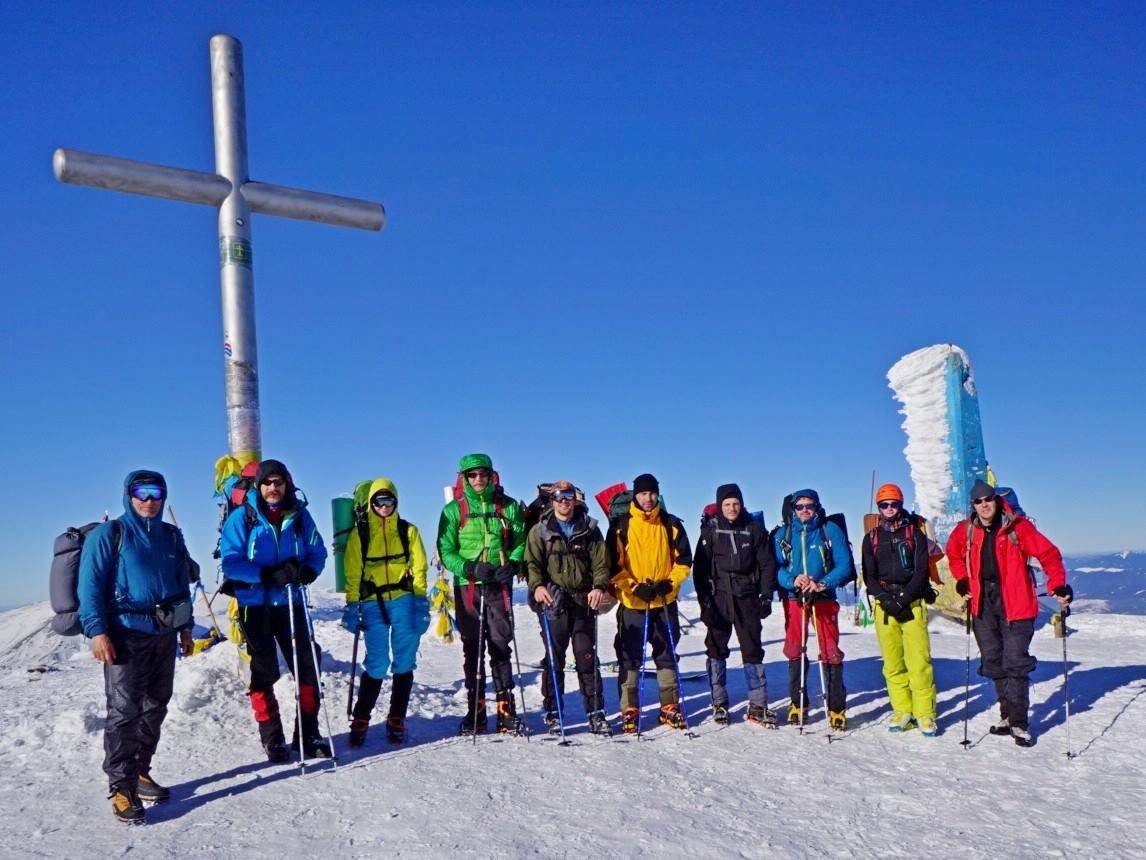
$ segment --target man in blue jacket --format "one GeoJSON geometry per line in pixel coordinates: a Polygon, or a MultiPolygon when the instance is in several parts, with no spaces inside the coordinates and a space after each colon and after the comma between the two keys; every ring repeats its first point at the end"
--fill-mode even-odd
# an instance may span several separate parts
{"type": "Polygon", "coordinates": [[[789,723],[803,725],[807,712],[807,661],[805,647],[809,619],[814,620],[820,660],[825,672],[830,727],[837,729],[846,728],[846,694],[842,677],[843,652],[839,649],[838,606],[835,589],[851,579],[854,569],[845,534],[835,523],[828,520],[817,493],[811,489],[800,489],[786,499],[785,523],[774,533],[774,550],[778,560],[777,583],[784,592],[782,603],[785,620],[784,654],[789,659],[789,684],[791,699],[788,715],[789,723]]]}
{"type": "Polygon", "coordinates": [[[173,689],[177,637],[184,656],[193,651],[189,569],[190,559],[179,529],[161,521],[167,490],[164,477],[156,471],[132,471],[124,482],[124,515],[95,529],[86,539],[81,555],[78,580],[79,615],[85,637],[90,638],[93,657],[104,664],[107,711],[104,738],[104,761],[115,818],[128,823],[142,824],[146,816],[141,801],[158,802],[169,798],[170,792],[151,778],[151,765],[173,689]]]}
{"type": "Polygon", "coordinates": [[[305,597],[301,587],[312,583],[323,569],[327,552],[304,500],[299,497],[288,469],[278,460],[262,460],[244,504],[230,513],[222,530],[220,550],[224,581],[221,590],[235,597],[240,607],[240,620],[250,659],[250,699],[266,756],[270,762],[284,762],[290,759],[273,684],[280,678],[276,645],[293,673],[297,643],[297,693],[302,726],[295,724],[292,748],[301,750],[308,757],[331,757],[331,746],[319,732],[318,645],[311,640],[303,605],[305,597]],[[292,590],[294,609],[293,627],[288,605],[287,588],[292,590]]]}

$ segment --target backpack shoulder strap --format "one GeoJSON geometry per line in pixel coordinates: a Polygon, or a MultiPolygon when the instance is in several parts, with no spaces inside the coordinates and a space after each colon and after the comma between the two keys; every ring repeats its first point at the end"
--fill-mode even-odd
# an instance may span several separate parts
{"type": "Polygon", "coordinates": [[[408,563],[410,561],[409,542],[409,522],[399,517],[397,525],[398,534],[402,547],[404,556],[408,563]]]}

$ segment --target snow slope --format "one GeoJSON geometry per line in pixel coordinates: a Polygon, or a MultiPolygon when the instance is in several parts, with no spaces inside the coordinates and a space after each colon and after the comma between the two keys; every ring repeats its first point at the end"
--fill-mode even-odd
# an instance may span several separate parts
{"type": "MultiPolygon", "coordinates": [[[[98,858],[126,856],[259,860],[263,858],[456,857],[973,857],[1143,857],[1146,843],[1143,723],[1146,719],[1146,618],[1113,614],[1072,616],[1069,739],[1063,711],[1062,643],[1043,625],[1031,646],[1040,660],[1032,692],[1034,747],[1026,751],[986,732],[995,717],[993,697],[971,670],[969,749],[962,748],[967,637],[958,625],[936,618],[931,625],[943,734],[935,739],[886,732],[887,706],[874,631],[842,624],[852,732],[831,737],[817,708],[805,736],[786,726],[773,733],[742,722],[744,705],[734,708],[734,724],[721,730],[711,722],[705,683],[687,682],[684,703],[698,737],[657,727],[642,739],[589,737],[578,695],[566,696],[572,746],[562,748],[551,738],[479,738],[476,745],[453,735],[465,705],[460,683],[461,647],[423,640],[411,712],[411,741],[395,749],[374,733],[363,751],[346,748],[345,713],[351,637],[337,626],[338,594],[315,593],[317,634],[325,651],[329,702],[340,759],[299,775],[297,765],[269,765],[263,760],[231,644],[224,644],[178,664],[175,694],[156,761],[155,777],[173,788],[173,801],[148,809],[148,826],[131,828],[113,821],[102,771],[102,674],[82,641],[59,639],[46,630],[46,602],[0,614],[0,853],[7,858],[98,858]]],[[[540,641],[532,614],[517,606],[526,702],[538,725],[540,641]]],[[[765,623],[770,701],[778,708],[786,698],[778,612],[765,623]]],[[[695,627],[681,642],[683,668],[690,673],[703,670],[703,630],[695,627]]],[[[611,659],[612,618],[603,620],[602,659],[611,659]]],[[[734,653],[730,674],[734,698],[745,693],[734,653]]],[[[606,679],[607,703],[616,709],[615,684],[606,679]]],[[[278,695],[287,703],[291,687],[283,680],[278,695]]]]}

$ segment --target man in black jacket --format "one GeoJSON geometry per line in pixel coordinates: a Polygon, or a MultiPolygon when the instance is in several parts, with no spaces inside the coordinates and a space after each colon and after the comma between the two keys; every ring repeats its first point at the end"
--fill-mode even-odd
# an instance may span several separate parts
{"type": "Polygon", "coordinates": [[[731,634],[734,629],[740,646],[749,700],[747,720],[775,729],[775,717],[767,707],[767,693],[763,662],[764,651],[761,643],[762,621],[771,612],[771,599],[775,586],[776,563],[768,537],[762,526],[744,508],[742,492],[737,484],[725,484],[717,489],[717,512],[703,524],[693,567],[694,585],[701,608],[701,618],[708,631],[706,637],[707,669],[711,689],[715,722],[728,723],[728,693],[726,685],[726,668],[731,634]]]}

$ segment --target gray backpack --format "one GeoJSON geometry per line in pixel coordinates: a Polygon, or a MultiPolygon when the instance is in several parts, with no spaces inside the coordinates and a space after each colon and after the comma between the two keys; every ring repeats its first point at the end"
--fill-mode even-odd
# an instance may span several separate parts
{"type": "MultiPolygon", "coordinates": [[[[55,538],[49,585],[51,608],[55,614],[50,623],[51,630],[62,636],[74,636],[82,634],[83,630],[78,616],[79,602],[77,589],[80,559],[84,542],[89,533],[103,523],[92,522],[80,527],[71,527],[55,538]]],[[[116,536],[113,563],[117,565],[123,542],[123,528],[118,520],[111,520],[116,536]]]]}

